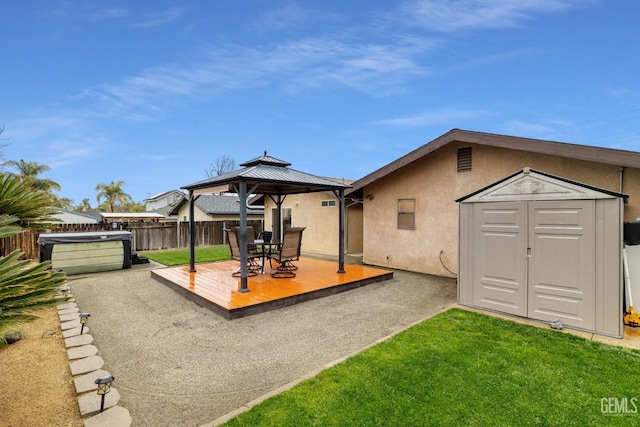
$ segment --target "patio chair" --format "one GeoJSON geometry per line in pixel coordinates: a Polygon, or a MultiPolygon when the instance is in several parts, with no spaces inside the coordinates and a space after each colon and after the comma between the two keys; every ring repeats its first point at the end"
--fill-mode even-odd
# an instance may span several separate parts
{"type": "Polygon", "coordinates": [[[284,233],[282,244],[278,250],[270,255],[270,263],[273,259],[279,264],[273,274],[272,272],[272,277],[277,278],[290,278],[296,276],[295,270],[299,269],[292,262],[300,259],[300,253],[302,234],[305,229],[306,228],[302,227],[300,228],[292,228],[284,233]]]}
{"type": "MultiPolygon", "coordinates": [[[[247,251],[249,255],[254,256],[259,256],[261,255],[258,251],[257,245],[254,244],[255,235],[254,230],[252,226],[246,226],[247,246],[247,251]]],[[[235,231],[239,245],[240,233],[240,227],[236,225],[235,231]]]]}
{"type": "MultiPolygon", "coordinates": [[[[234,260],[241,261],[241,254],[240,247],[237,234],[235,230],[227,229],[227,235],[232,257],[234,260]]],[[[261,256],[256,252],[247,250],[247,274],[250,276],[254,276],[258,274],[262,269],[261,265],[255,260],[261,256]]],[[[241,269],[232,273],[232,276],[237,277],[241,276],[241,269]]]]}

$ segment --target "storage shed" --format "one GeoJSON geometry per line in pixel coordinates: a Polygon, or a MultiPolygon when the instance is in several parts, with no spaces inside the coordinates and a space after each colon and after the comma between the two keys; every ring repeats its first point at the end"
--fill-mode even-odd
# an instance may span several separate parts
{"type": "Polygon", "coordinates": [[[126,269],[131,267],[131,231],[102,231],[97,232],[53,233],[46,233],[40,234],[37,241],[40,246],[40,262],[47,260],[51,261],[53,269],[63,271],[70,275],[93,272],[126,269]]]}
{"type": "Polygon", "coordinates": [[[550,322],[558,320],[565,326],[619,338],[623,337],[622,308],[623,275],[622,270],[623,228],[623,205],[626,195],[594,187],[531,169],[527,168],[459,199],[459,276],[458,299],[459,304],[550,322]]]}

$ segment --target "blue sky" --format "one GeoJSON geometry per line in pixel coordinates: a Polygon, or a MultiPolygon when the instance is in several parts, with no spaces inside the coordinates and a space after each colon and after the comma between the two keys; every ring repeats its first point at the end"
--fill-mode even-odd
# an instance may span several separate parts
{"type": "Polygon", "coordinates": [[[0,26],[1,83],[0,124],[4,124],[4,159],[34,161],[52,167],[44,176],[61,184],[59,196],[73,199],[76,204],[89,197],[95,207],[96,184],[124,180],[124,188],[136,201],[207,178],[204,171],[221,156],[231,157],[239,164],[265,152],[291,163],[293,168],[317,175],[351,179],[360,178],[454,128],[640,151],[640,3],[630,0],[547,0],[269,1],[247,0],[138,1],[8,0],[2,3],[3,22],[0,26]]]}

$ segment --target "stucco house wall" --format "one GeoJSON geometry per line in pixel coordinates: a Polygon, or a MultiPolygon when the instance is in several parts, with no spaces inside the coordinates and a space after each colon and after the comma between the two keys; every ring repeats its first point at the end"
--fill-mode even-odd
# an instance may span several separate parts
{"type": "Polygon", "coordinates": [[[346,246],[347,254],[357,255],[361,255],[363,251],[363,203],[348,199],[346,202],[347,207],[346,212],[347,219],[346,240],[347,238],[346,246]]]}
{"type": "MultiPolygon", "coordinates": [[[[306,227],[302,240],[302,250],[328,254],[338,254],[339,202],[332,192],[318,192],[287,195],[282,206],[283,209],[291,209],[291,217],[292,227],[306,227]],[[323,201],[334,201],[336,206],[322,206],[323,201]]],[[[264,203],[265,208],[264,215],[266,230],[272,230],[273,219],[272,210],[276,208],[276,204],[267,196],[264,203]]]]}
{"type": "MultiPolygon", "coordinates": [[[[194,206],[194,221],[201,221],[224,220],[228,218],[217,218],[219,217],[214,218],[204,212],[196,206],[194,206]]],[[[180,208],[178,212],[178,222],[186,222],[190,220],[189,209],[189,204],[185,202],[180,208]]],[[[234,219],[237,220],[238,216],[236,215],[234,219]]],[[[232,219],[231,217],[227,219],[232,219]]]]}
{"type": "Polygon", "coordinates": [[[453,141],[430,153],[395,170],[369,183],[362,188],[364,206],[363,219],[363,262],[370,264],[431,274],[449,276],[458,269],[458,207],[455,200],[527,167],[612,191],[619,191],[629,194],[629,203],[624,208],[624,220],[628,221],[640,217],[640,168],[624,167],[622,191],[620,187],[620,166],[559,156],[491,146],[453,141]],[[398,229],[398,199],[415,199],[415,229],[398,229]],[[472,147],[472,170],[468,172],[457,172],[457,148],[472,147]]]}

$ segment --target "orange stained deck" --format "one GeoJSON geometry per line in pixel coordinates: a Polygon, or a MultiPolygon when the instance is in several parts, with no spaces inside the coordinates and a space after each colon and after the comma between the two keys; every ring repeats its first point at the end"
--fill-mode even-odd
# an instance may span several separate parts
{"type": "Polygon", "coordinates": [[[299,267],[294,278],[273,278],[267,261],[264,275],[248,276],[248,292],[239,293],[240,279],[231,275],[239,269],[238,261],[225,261],[196,264],[196,273],[190,273],[188,266],[169,267],[152,270],[151,274],[153,278],[167,285],[196,303],[228,318],[242,317],[334,294],[382,280],[387,280],[393,278],[393,271],[353,264],[345,264],[345,273],[337,273],[338,265],[337,261],[328,261],[303,257],[295,264],[299,267]]]}

